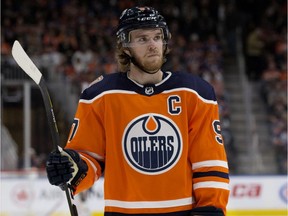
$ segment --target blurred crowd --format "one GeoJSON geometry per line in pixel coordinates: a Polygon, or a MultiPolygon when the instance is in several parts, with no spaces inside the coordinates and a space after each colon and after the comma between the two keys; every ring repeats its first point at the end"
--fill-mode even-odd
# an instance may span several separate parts
{"type": "MultiPolygon", "coordinates": [[[[259,82],[261,86],[261,95],[267,107],[268,120],[271,136],[271,148],[275,150],[275,156],[278,166],[278,173],[287,174],[287,1],[280,1],[272,0],[261,6],[263,8],[260,13],[255,14],[247,20],[247,28],[244,37],[247,70],[246,70],[248,78],[253,82],[259,82]]],[[[247,5],[247,7],[259,6],[261,5],[247,5]]]]}
{"type": "MultiPolygon", "coordinates": [[[[46,72],[50,80],[57,79],[61,76],[77,85],[82,84],[79,89],[81,91],[85,85],[101,74],[108,74],[117,71],[114,57],[115,37],[115,32],[119,16],[124,9],[133,5],[133,1],[89,1],[67,0],[53,1],[39,0],[35,2],[24,0],[20,7],[15,0],[3,1],[1,49],[2,55],[9,55],[11,47],[15,39],[19,40],[27,52],[33,56],[33,61],[46,72]]],[[[182,70],[200,75],[212,82],[222,80],[222,50],[218,38],[224,35],[226,8],[230,5],[229,1],[214,1],[204,0],[202,1],[166,1],[164,5],[163,1],[151,1],[151,5],[160,10],[161,8],[170,28],[172,35],[172,52],[166,68],[173,71],[182,70]]]]}
{"type": "Polygon", "coordinates": [[[268,52],[265,61],[266,61],[266,65],[262,72],[260,80],[261,84],[261,93],[267,107],[269,125],[271,136],[271,140],[272,146],[275,150],[275,156],[278,166],[279,173],[287,174],[287,107],[287,41],[282,39],[282,35],[278,35],[281,39],[277,42],[271,52],[268,52]]]}
{"type": "MultiPolygon", "coordinates": [[[[24,0],[20,4],[15,0],[7,0],[2,2],[1,52],[2,64],[11,65],[15,64],[11,59],[11,47],[15,39],[20,41],[24,48],[44,73],[48,81],[52,82],[60,79],[73,84],[75,93],[80,93],[89,83],[102,74],[116,73],[117,67],[114,56],[114,51],[116,39],[115,34],[119,16],[124,9],[135,5],[136,1],[126,0],[101,0],[97,1],[87,0],[59,0],[55,1],[41,0],[32,1],[24,0]]],[[[225,90],[223,82],[223,61],[224,55],[235,55],[236,51],[235,38],[235,30],[238,25],[248,21],[249,11],[253,14],[258,14],[256,8],[246,8],[246,4],[253,2],[260,2],[259,11],[263,5],[275,4],[282,7],[283,1],[250,1],[216,0],[166,1],[157,0],[153,1],[137,1],[145,2],[159,10],[166,18],[172,34],[171,46],[172,50],[164,66],[164,70],[183,71],[199,75],[212,84],[215,89],[219,104],[223,135],[227,148],[228,157],[234,157],[233,138],[230,128],[229,94],[225,90]],[[239,16],[239,11],[246,16],[239,16]]],[[[281,72],[285,69],[283,63],[275,53],[271,53],[271,59],[275,59],[275,67],[278,67],[280,81],[272,84],[265,77],[263,71],[263,93],[271,110],[278,114],[279,109],[283,110],[282,121],[282,133],[284,130],[283,121],[287,100],[283,105],[283,100],[277,100],[272,94],[271,88],[279,95],[278,89],[284,90],[285,86],[282,82],[287,80],[281,72]]],[[[276,52],[283,51],[284,28],[277,32],[278,41],[276,52]]],[[[268,12],[267,22],[274,22],[277,9],[268,12]]],[[[279,117],[271,113],[271,123],[279,127],[279,117]]],[[[276,133],[277,129],[272,129],[276,133]]]]}

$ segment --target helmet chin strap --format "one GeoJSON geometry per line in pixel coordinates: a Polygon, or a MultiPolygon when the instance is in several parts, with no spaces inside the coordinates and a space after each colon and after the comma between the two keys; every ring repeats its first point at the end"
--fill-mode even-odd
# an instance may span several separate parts
{"type": "Polygon", "coordinates": [[[131,62],[137,67],[141,70],[145,72],[146,73],[150,74],[154,74],[158,72],[161,68],[155,69],[157,70],[149,71],[144,68],[144,67],[139,64],[138,63],[134,57],[130,57],[131,62]]]}

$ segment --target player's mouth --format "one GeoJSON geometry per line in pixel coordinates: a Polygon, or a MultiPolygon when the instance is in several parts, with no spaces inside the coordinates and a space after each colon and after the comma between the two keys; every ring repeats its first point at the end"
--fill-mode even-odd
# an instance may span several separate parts
{"type": "Polygon", "coordinates": [[[150,53],[152,54],[149,54],[146,56],[150,58],[151,57],[157,57],[161,56],[157,53],[150,53]]]}

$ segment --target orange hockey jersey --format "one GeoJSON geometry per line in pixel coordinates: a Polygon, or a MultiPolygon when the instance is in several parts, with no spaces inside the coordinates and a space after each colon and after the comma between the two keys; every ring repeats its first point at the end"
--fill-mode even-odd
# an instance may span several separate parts
{"type": "Polygon", "coordinates": [[[89,166],[87,175],[77,188],[76,194],[91,187],[98,178],[104,173],[104,185],[105,215],[130,215],[168,213],[179,216],[184,212],[196,207],[207,206],[214,206],[222,209],[225,213],[229,194],[229,182],[227,161],[221,131],[218,111],[218,107],[213,88],[205,81],[200,78],[187,73],[172,72],[165,72],[162,81],[155,85],[141,85],[128,78],[127,73],[117,73],[99,77],[90,87],[84,90],[81,96],[66,148],[71,148],[78,151],[89,166]]]}

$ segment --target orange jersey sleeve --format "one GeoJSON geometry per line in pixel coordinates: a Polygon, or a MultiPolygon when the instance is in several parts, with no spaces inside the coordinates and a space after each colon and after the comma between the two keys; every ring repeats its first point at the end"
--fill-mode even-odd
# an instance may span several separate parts
{"type": "Polygon", "coordinates": [[[166,72],[162,82],[156,85],[142,86],[129,79],[125,73],[117,73],[102,77],[84,91],[81,97],[66,147],[77,150],[89,166],[88,174],[77,188],[77,193],[91,187],[104,171],[104,188],[105,212],[110,212],[126,214],[150,214],[188,211],[195,207],[211,205],[220,208],[225,212],[229,194],[229,185],[228,168],[218,113],[218,107],[213,88],[205,81],[197,77],[184,73],[174,73],[166,72]]]}

